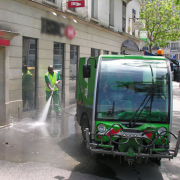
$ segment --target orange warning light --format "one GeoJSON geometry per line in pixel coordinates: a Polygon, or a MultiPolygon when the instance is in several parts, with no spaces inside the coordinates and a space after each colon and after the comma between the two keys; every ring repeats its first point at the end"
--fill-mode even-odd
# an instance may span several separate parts
{"type": "Polygon", "coordinates": [[[157,56],[163,56],[163,50],[162,49],[158,49],[157,52],[157,56]]]}

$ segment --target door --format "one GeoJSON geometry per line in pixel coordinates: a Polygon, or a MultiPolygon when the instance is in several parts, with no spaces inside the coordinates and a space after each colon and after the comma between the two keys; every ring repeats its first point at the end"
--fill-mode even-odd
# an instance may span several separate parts
{"type": "Polygon", "coordinates": [[[36,98],[37,94],[36,90],[37,82],[36,78],[37,70],[37,40],[35,39],[23,37],[23,50],[22,67],[23,67],[22,72],[22,91],[23,107],[23,111],[27,111],[32,110],[36,108],[36,98]]]}
{"type": "Polygon", "coordinates": [[[0,121],[0,125],[4,125],[5,123],[6,117],[5,102],[5,47],[0,47],[0,78],[1,76],[0,81],[0,85],[1,83],[0,90],[0,118],[1,116],[0,121]]]}

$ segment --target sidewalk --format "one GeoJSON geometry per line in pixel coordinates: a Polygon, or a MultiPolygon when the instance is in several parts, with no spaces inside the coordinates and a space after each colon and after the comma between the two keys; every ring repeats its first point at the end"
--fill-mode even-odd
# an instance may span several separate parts
{"type": "Polygon", "coordinates": [[[179,88],[180,86],[180,82],[178,82],[172,81],[173,87],[174,88],[179,88]]]}

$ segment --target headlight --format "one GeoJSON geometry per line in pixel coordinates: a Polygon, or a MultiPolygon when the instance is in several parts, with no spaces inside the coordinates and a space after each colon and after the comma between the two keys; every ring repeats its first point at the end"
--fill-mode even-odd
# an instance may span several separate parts
{"type": "Polygon", "coordinates": [[[98,131],[101,132],[101,133],[106,131],[106,126],[103,124],[99,124],[97,127],[98,131]]]}
{"type": "Polygon", "coordinates": [[[160,127],[158,130],[158,134],[163,135],[167,134],[165,133],[167,132],[163,132],[168,130],[167,129],[163,127],[160,127]],[[162,132],[162,133],[161,134],[161,132],[162,132]]]}

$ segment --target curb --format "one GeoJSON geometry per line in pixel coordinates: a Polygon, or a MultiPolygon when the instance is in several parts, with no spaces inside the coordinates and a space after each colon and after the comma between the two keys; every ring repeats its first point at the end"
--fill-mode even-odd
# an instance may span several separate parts
{"type": "Polygon", "coordinates": [[[164,180],[172,180],[171,175],[167,170],[163,162],[161,162],[160,172],[161,172],[163,179],[164,180]]]}

